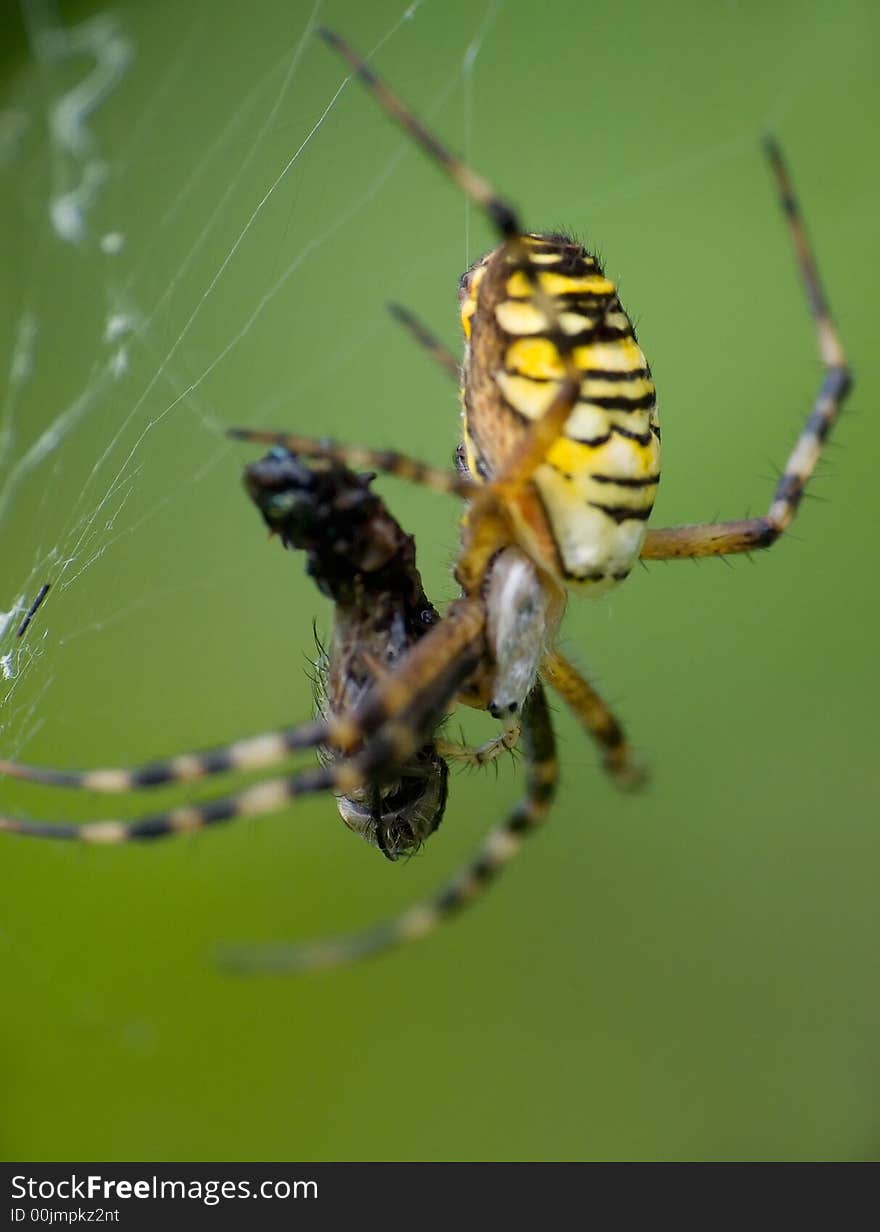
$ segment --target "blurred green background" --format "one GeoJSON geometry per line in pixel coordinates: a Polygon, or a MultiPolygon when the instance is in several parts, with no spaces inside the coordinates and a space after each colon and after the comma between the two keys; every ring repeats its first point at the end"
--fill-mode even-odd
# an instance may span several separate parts
{"type": "MultiPolygon", "coordinates": [[[[255,451],[225,442],[221,426],[241,422],[319,432],[448,460],[457,436],[455,391],[383,312],[386,298],[406,302],[456,347],[456,277],[491,241],[486,226],[353,85],[332,53],[304,32],[312,14],[348,35],[432,124],[519,204],[530,227],[571,229],[601,253],[636,321],[658,383],[666,454],[654,525],[761,511],[821,377],[813,333],[758,139],[770,125],[785,144],[857,383],[847,412],[792,536],[761,560],[652,566],[602,602],[571,601],[563,643],[616,704],[654,778],[640,797],[616,795],[568,714],[558,714],[565,785],[551,822],[487,899],[432,940],[356,969],[291,981],[234,981],[211,967],[217,944],[334,934],[382,919],[444,881],[518,793],[521,772],[456,776],[445,824],[419,858],[393,867],[340,826],[330,799],[308,801],[280,816],[157,845],[104,850],[2,839],[0,855],[0,966],[2,973],[0,1156],[7,1159],[336,1159],[875,1158],[878,1152],[878,950],[876,445],[877,6],[871,2],[577,5],[424,0],[406,15],[402,0],[179,4],[60,5],[53,35],[39,5],[7,9],[0,37],[0,362],[11,372],[0,400],[0,611],[55,583],[25,640],[0,640],[0,749],[62,766],[128,762],[231,738],[308,715],[312,616],[326,631],[330,613],[294,559],[269,542],[239,486],[240,467],[255,451]],[[80,239],[61,239],[56,222],[70,192],[83,205],[80,239]]],[[[418,542],[429,593],[446,602],[456,542],[455,505],[385,479],[381,489],[418,542]]],[[[1,809],[61,819],[106,816],[105,801],[2,782],[1,809]]]]}

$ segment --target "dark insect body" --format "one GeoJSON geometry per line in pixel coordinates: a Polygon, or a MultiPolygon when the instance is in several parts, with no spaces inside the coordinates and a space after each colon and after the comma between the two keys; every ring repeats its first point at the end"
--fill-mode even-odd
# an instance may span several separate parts
{"type": "MultiPolygon", "coordinates": [[[[426,596],[416,564],[414,539],[403,531],[371,486],[373,475],[356,474],[337,462],[319,460],[310,464],[278,446],[263,459],[245,468],[245,486],[273,535],[279,536],[285,547],[306,552],[308,574],[334,605],[333,630],[328,648],[319,645],[316,682],[318,718],[325,721],[358,707],[378,680],[396,670],[404,656],[440,617],[426,596]]],[[[430,738],[409,759],[386,775],[337,797],[337,807],[345,824],[374,844],[391,860],[416,851],[441,822],[448,794],[448,768],[430,738]]],[[[333,750],[321,745],[318,752],[325,765],[334,763],[333,750]]]]}

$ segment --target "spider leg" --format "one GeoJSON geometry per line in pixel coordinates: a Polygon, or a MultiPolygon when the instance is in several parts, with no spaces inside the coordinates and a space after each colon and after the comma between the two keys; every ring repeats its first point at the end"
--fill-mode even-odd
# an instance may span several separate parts
{"type": "Polygon", "coordinates": [[[418,318],[405,307],[395,303],[388,303],[388,310],[394,319],[403,326],[420,347],[427,352],[436,363],[458,384],[460,378],[460,366],[454,355],[427,328],[418,318]]]}
{"type": "Polygon", "coordinates": [[[453,761],[460,761],[471,767],[479,767],[494,761],[515,748],[520,738],[521,726],[518,722],[505,729],[496,737],[478,746],[471,746],[463,742],[436,737],[434,744],[439,755],[453,761]]]}
{"type": "Polygon", "coordinates": [[[243,428],[229,428],[226,433],[232,438],[257,443],[282,446],[294,453],[311,458],[325,458],[353,468],[374,470],[421,485],[435,491],[452,494],[467,498],[477,489],[473,482],[454,471],[436,468],[393,450],[378,450],[286,432],[243,428]]]}
{"type": "MultiPolygon", "coordinates": [[[[521,269],[530,282],[535,304],[547,322],[547,337],[557,349],[563,368],[563,378],[551,403],[541,417],[531,422],[523,442],[513,454],[497,482],[519,484],[527,482],[544,459],[549,448],[559,436],[578,397],[580,389],[580,373],[574,358],[575,338],[564,331],[554,299],[545,287],[540,271],[530,258],[523,228],[514,208],[499,196],[490,183],[447,149],[403,103],[369,66],[339,35],[325,27],[317,27],[317,33],[347,61],[359,79],[391,119],[412,136],[418,145],[475,204],[482,208],[498,232],[514,266],[521,269]]],[[[479,499],[481,509],[493,503],[499,493],[495,483],[482,489],[479,499]]]]}
{"type": "Polygon", "coordinates": [[[634,762],[624,730],[606,703],[573,665],[557,651],[551,651],[544,656],[541,665],[541,677],[564,700],[580,723],[600,748],[605,769],[623,789],[632,789],[641,786],[647,777],[644,769],[634,762]]]}
{"type": "Polygon", "coordinates": [[[527,763],[527,793],[501,825],[491,831],[474,860],[434,898],[412,907],[396,918],[358,935],[302,944],[284,944],[224,953],[223,967],[238,974],[287,974],[346,965],[406,942],[418,940],[439,927],[445,920],[476,899],[520,849],[525,838],[542,826],[555,793],[558,777],[554,737],[544,691],[538,683],[524,706],[522,720],[527,763]]]}
{"type": "Polygon", "coordinates": [[[772,137],[767,136],[765,146],[793,243],[798,264],[816,329],[819,353],[826,371],[811,412],[787,462],[766,516],[732,521],[689,525],[648,531],[641,553],[642,559],[677,559],[738,553],[771,546],[791,524],[832,427],[852,386],[852,376],[820,280],[818,270],[780,148],[772,137]]]}
{"type": "Polygon", "coordinates": [[[349,778],[359,787],[364,780],[357,774],[343,775],[341,766],[306,771],[297,776],[267,780],[236,794],[199,804],[185,805],[133,820],[107,819],[77,824],[35,821],[0,814],[0,831],[35,838],[78,841],[93,844],[119,844],[137,840],[155,839],[192,831],[239,817],[264,815],[277,811],[299,796],[326,790],[349,790],[349,778]]]}
{"type": "Polygon", "coordinates": [[[347,796],[409,760],[422,745],[479,659],[480,647],[470,635],[469,606],[460,603],[461,618],[450,616],[421,640],[415,650],[423,649],[431,636],[446,627],[458,636],[446,637],[442,653],[429,664],[430,673],[415,670],[426,665],[418,662],[406,672],[403,663],[395,687],[394,707],[362,749],[351,757],[287,777],[266,780],[223,798],[179,806],[133,820],[108,819],[76,824],[32,821],[0,814],[0,830],[24,836],[109,844],[166,837],[241,817],[263,815],[278,811],[298,797],[324,791],[347,796]]]}
{"type": "Polygon", "coordinates": [[[115,794],[193,781],[221,774],[266,769],[286,759],[297,751],[323,744],[333,744],[331,722],[317,721],[267,732],[222,746],[191,752],[129,768],[110,767],[87,770],[63,770],[0,759],[0,774],[21,780],[47,785],[115,794]]]}
{"type": "Polygon", "coordinates": [[[274,731],[201,752],[193,752],[131,768],[109,768],[80,771],[67,771],[0,760],[0,772],[18,779],[49,785],[117,794],[164,785],[188,782],[225,773],[266,769],[287,759],[293,752],[323,744],[344,753],[353,749],[390,720],[398,718],[420,694],[433,689],[439,676],[454,667],[457,680],[467,674],[479,656],[485,615],[480,601],[459,600],[451,607],[447,617],[432,627],[401,662],[398,671],[378,680],[363,701],[350,715],[332,715],[325,719],[274,731]]]}
{"type": "Polygon", "coordinates": [[[316,31],[325,42],[345,59],[363,84],[387,114],[402,128],[409,133],[420,147],[473,202],[483,208],[503,238],[518,237],[522,232],[513,208],[498,196],[490,183],[451,153],[402,102],[368,65],[339,35],[325,27],[318,27],[316,31]]]}
{"type": "Polygon", "coordinates": [[[408,756],[414,751],[418,738],[401,723],[389,722],[363,752],[350,760],[304,771],[291,777],[270,779],[227,797],[196,804],[188,804],[132,820],[108,819],[76,824],[35,821],[0,815],[0,831],[29,837],[70,840],[94,844],[119,844],[131,841],[164,838],[237,818],[263,816],[280,810],[299,797],[324,791],[345,794],[364,786],[373,776],[393,763],[397,755],[408,756]]]}

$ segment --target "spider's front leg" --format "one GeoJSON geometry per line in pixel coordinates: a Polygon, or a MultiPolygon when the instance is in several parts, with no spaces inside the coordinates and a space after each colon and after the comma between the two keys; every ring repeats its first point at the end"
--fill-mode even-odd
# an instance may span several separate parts
{"type": "Polygon", "coordinates": [[[235,771],[263,769],[287,759],[293,750],[322,746],[325,765],[321,770],[259,784],[224,800],[180,807],[133,822],[110,820],[75,827],[0,817],[0,829],[33,836],[112,842],[161,837],[236,817],[274,811],[299,794],[334,790],[345,822],[374,840],[391,858],[417,845],[438,823],[445,801],[445,765],[430,741],[437,722],[482,653],[483,608],[480,602],[459,602],[442,623],[425,595],[416,565],[414,545],[371,490],[369,480],[332,464],[310,467],[281,449],[245,469],[245,486],[270,527],[286,545],[306,552],[309,572],[335,603],[337,622],[327,668],[321,717],[315,722],[265,734],[205,752],[191,753],[133,768],[67,772],[0,761],[0,770],[21,779],[104,792],[125,792],[235,771]],[[361,664],[380,655],[388,669],[377,675],[361,664]],[[356,752],[354,760],[335,760],[340,753],[356,752]],[[368,803],[379,791],[378,811],[368,803]],[[410,749],[413,733],[423,740],[410,749]]]}
{"type": "Polygon", "coordinates": [[[826,371],[812,410],[788,460],[766,516],[732,521],[689,525],[648,531],[641,553],[642,560],[667,560],[735,554],[772,546],[794,520],[806,486],[852,384],[852,377],[820,280],[814,255],[809,243],[781,150],[773,138],[767,137],[765,147],[776,182],[816,329],[819,352],[826,371]]]}
{"type": "MultiPolygon", "coordinates": [[[[462,600],[413,649],[383,691],[381,681],[367,697],[363,714],[387,710],[387,717],[375,725],[374,733],[353,756],[288,777],[265,780],[227,797],[196,804],[187,804],[133,820],[109,819],[77,824],[37,821],[0,814],[0,830],[24,836],[107,844],[162,838],[246,816],[260,816],[279,811],[298,797],[328,791],[348,798],[408,763],[430,736],[461,685],[472,672],[482,652],[485,615],[480,604],[462,600]]],[[[80,786],[87,773],[69,785],[80,786]]],[[[355,728],[355,720],[349,715],[345,721],[355,728]]],[[[124,790],[118,786],[105,786],[103,790],[124,790]]]]}
{"type": "Polygon", "coordinates": [[[193,751],[134,767],[117,767],[86,770],[63,770],[0,759],[0,775],[51,786],[118,794],[195,781],[224,774],[268,769],[288,759],[295,752],[324,745],[344,753],[360,745],[383,725],[397,718],[412,700],[413,694],[433,683],[437,668],[458,660],[460,655],[477,656],[485,617],[480,602],[458,602],[455,621],[444,620],[431,631],[431,641],[427,651],[418,646],[413,651],[408,673],[402,681],[394,675],[378,680],[356,709],[306,723],[268,732],[208,750],[193,751]]]}
{"type": "Polygon", "coordinates": [[[287,432],[234,427],[228,430],[228,435],[234,439],[280,447],[294,454],[313,459],[324,459],[351,468],[373,470],[393,476],[439,492],[456,495],[464,499],[471,497],[476,489],[472,481],[453,470],[440,469],[393,450],[380,450],[287,432]]]}

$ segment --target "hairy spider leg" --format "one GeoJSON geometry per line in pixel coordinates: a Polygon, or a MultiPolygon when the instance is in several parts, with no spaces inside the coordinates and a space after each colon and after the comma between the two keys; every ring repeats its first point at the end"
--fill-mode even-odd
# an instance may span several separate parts
{"type": "Polygon", "coordinates": [[[551,650],[541,660],[540,676],[564,701],[585,730],[598,746],[602,754],[603,767],[619,786],[627,790],[641,787],[648,777],[645,769],[636,762],[622,726],[604,700],[573,664],[556,650],[551,650]]]}
{"type": "Polygon", "coordinates": [[[467,500],[479,490],[479,486],[452,470],[439,469],[393,450],[381,450],[288,432],[235,427],[229,429],[227,434],[234,439],[251,442],[285,447],[292,452],[310,458],[325,458],[352,468],[374,470],[426,487],[434,491],[456,495],[467,500]]]}
{"type": "MultiPolygon", "coordinates": [[[[438,678],[451,670],[456,681],[448,687],[444,705],[448,704],[482,652],[485,612],[479,600],[460,600],[453,604],[447,617],[432,627],[407,655],[395,673],[381,677],[354,712],[267,733],[205,751],[193,752],[135,767],[70,771],[0,760],[0,772],[16,778],[47,785],[109,793],[125,793],[145,788],[186,782],[227,773],[269,768],[288,758],[293,751],[324,745],[346,753],[391,722],[397,721],[421,694],[434,688],[438,678]]],[[[23,833],[14,823],[14,819],[0,819],[0,828],[23,833]]]]}
{"type": "MultiPolygon", "coordinates": [[[[394,679],[395,692],[384,718],[361,750],[349,758],[287,777],[266,780],[224,798],[180,806],[134,820],[107,819],[77,824],[35,821],[0,814],[0,830],[25,836],[106,844],[165,837],[240,817],[264,815],[281,809],[298,797],[328,790],[346,796],[405,762],[419,749],[482,656],[483,613],[477,603],[459,601],[456,609],[418,642],[394,679]],[[415,682],[422,672],[405,670],[433,638],[433,655],[429,651],[430,674],[415,682]]],[[[415,667],[425,666],[424,655],[415,667]]]]}
{"type": "Polygon", "coordinates": [[[779,480],[767,515],[732,521],[685,525],[648,531],[641,552],[642,559],[668,560],[734,554],[772,546],[794,520],[807,483],[813,472],[844,401],[852,387],[852,375],[823,290],[814,256],[780,147],[772,136],[766,136],[764,146],[776,183],[778,195],[787,222],[817,335],[819,353],[826,371],[812,409],[779,480]]]}
{"type": "Polygon", "coordinates": [[[544,692],[539,683],[523,706],[522,727],[527,779],[525,795],[502,824],[492,830],[474,858],[438,895],[403,912],[399,917],[352,936],[300,944],[280,944],[228,951],[220,958],[225,968],[243,975],[284,975],[341,966],[372,956],[406,942],[418,940],[437,929],[445,920],[475,900],[519,851],[525,839],[544,823],[557,788],[558,772],[554,735],[544,692]]]}
{"type": "Polygon", "coordinates": [[[475,768],[490,764],[507,752],[512,752],[518,744],[521,733],[521,724],[516,722],[506,728],[497,736],[478,746],[473,746],[461,741],[456,741],[443,737],[436,738],[434,743],[438,753],[449,760],[458,761],[475,768]]]}

